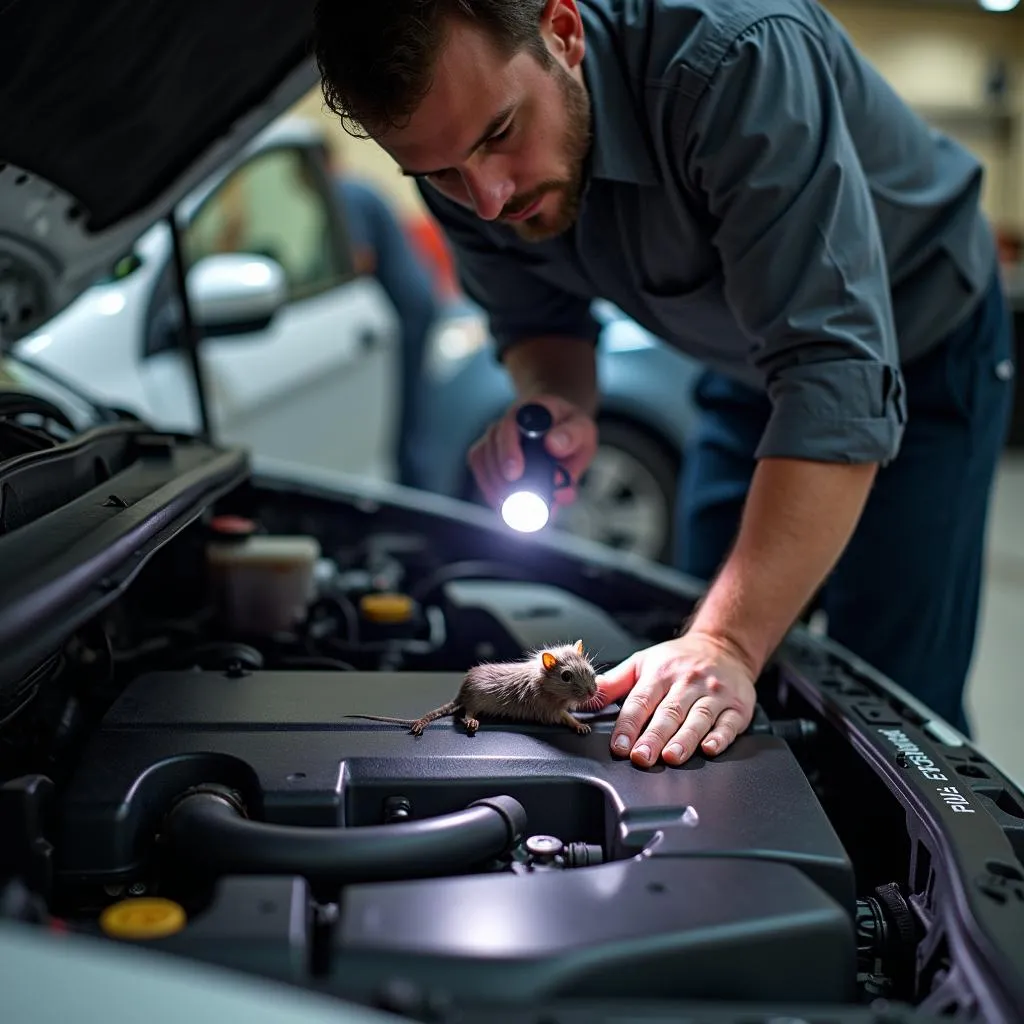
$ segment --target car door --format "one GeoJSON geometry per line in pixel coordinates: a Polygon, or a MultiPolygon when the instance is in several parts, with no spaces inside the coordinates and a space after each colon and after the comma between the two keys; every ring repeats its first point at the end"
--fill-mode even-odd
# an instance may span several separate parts
{"type": "MultiPolygon", "coordinates": [[[[372,278],[354,276],[342,215],[333,202],[317,148],[276,144],[257,152],[238,167],[204,200],[183,229],[183,250],[187,269],[207,255],[222,253],[254,254],[272,258],[284,269],[288,300],[265,328],[202,339],[201,351],[213,429],[218,441],[247,446],[254,454],[380,479],[393,479],[399,349],[396,317],[382,290],[372,278]]],[[[170,347],[153,342],[154,330],[148,330],[144,376],[152,407],[171,409],[170,389],[180,389],[189,371],[180,343],[170,347]]],[[[192,405],[186,426],[194,429],[199,423],[192,405]]],[[[173,300],[173,278],[168,267],[167,298],[173,300]]],[[[153,321],[159,320],[161,302],[153,301],[153,321]]]]}

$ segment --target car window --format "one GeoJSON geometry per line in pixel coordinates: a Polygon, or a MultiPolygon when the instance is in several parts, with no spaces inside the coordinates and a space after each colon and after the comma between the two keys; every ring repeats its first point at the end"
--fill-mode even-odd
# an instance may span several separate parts
{"type": "Polygon", "coordinates": [[[208,198],[184,232],[184,252],[189,266],[203,257],[217,253],[253,253],[273,258],[283,266],[291,300],[305,298],[333,288],[348,279],[350,271],[341,258],[334,212],[330,208],[323,182],[309,154],[294,148],[278,148],[259,154],[240,167],[208,198]]]}

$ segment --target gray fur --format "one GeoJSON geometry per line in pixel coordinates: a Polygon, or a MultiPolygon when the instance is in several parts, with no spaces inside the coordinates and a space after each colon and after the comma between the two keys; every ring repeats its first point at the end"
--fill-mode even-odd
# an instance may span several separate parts
{"type": "Polygon", "coordinates": [[[417,721],[369,715],[346,716],[409,726],[412,733],[419,736],[429,723],[443,717],[460,714],[470,736],[479,728],[479,715],[571,727],[581,734],[590,733],[590,726],[575,719],[569,712],[588,703],[597,691],[595,671],[589,656],[583,650],[582,641],[535,650],[519,661],[496,663],[484,662],[474,666],[467,672],[455,699],[427,713],[417,721]],[[555,663],[549,668],[544,667],[545,657],[555,663]]]}

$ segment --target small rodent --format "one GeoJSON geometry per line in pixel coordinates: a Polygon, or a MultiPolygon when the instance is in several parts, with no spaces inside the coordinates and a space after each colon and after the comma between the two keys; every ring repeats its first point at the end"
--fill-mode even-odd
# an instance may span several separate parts
{"type": "Polygon", "coordinates": [[[455,699],[413,720],[371,715],[355,715],[345,716],[408,726],[412,734],[419,736],[428,724],[443,717],[460,714],[468,735],[472,736],[479,728],[478,716],[482,714],[536,722],[540,724],[563,724],[583,736],[591,731],[591,726],[575,718],[570,711],[590,702],[597,693],[596,675],[592,662],[585,652],[583,643],[580,639],[574,644],[559,645],[533,652],[522,660],[497,663],[481,663],[468,670],[455,699]]]}

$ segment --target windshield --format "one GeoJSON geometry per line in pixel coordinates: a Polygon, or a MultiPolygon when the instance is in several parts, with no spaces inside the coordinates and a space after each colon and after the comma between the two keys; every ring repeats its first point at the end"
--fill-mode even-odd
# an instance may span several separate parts
{"type": "MultiPolygon", "coordinates": [[[[110,419],[101,408],[89,402],[82,394],[13,355],[0,353],[0,395],[23,395],[39,398],[55,406],[67,419],[76,432],[84,431],[110,419]]],[[[20,420],[30,421],[39,419],[39,415],[30,411],[13,412],[6,417],[0,404],[0,419],[16,416],[20,420]]],[[[21,407],[12,405],[12,410],[21,407]]]]}

